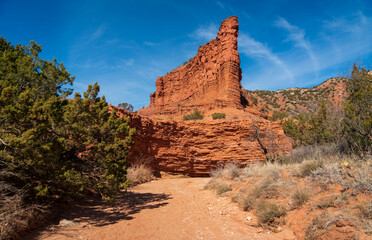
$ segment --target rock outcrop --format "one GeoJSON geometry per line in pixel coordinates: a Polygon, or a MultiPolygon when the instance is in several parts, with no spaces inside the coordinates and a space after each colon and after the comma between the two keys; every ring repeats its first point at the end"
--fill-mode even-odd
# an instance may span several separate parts
{"type": "Polygon", "coordinates": [[[292,147],[291,140],[285,136],[279,124],[266,120],[267,116],[252,108],[244,108],[247,101],[241,86],[241,74],[239,53],[237,49],[237,40],[239,27],[237,17],[230,17],[222,22],[217,37],[199,48],[197,55],[184,65],[157,79],[156,84],[156,92],[150,95],[150,105],[134,114],[118,108],[117,112],[119,116],[130,117],[130,124],[137,129],[137,134],[130,152],[130,162],[144,161],[158,171],[187,174],[191,176],[204,176],[210,174],[211,169],[219,165],[233,161],[242,166],[261,162],[269,155],[280,155],[288,153],[292,147]],[[178,120],[185,114],[195,109],[200,110],[206,117],[201,121],[169,121],[173,119],[178,120]],[[228,117],[224,120],[212,120],[211,113],[219,111],[225,113],[228,117]]]}
{"type": "Polygon", "coordinates": [[[177,68],[166,75],[158,78],[156,81],[156,92],[150,95],[150,103],[148,107],[139,110],[138,113],[146,116],[163,115],[170,116],[189,112],[194,109],[206,110],[216,108],[232,107],[238,109],[243,109],[241,94],[242,90],[241,85],[241,74],[239,53],[237,50],[237,40],[239,27],[237,17],[233,16],[223,21],[219,30],[217,37],[204,45],[199,47],[197,55],[189,60],[189,62],[177,68]]]}
{"type": "Polygon", "coordinates": [[[134,114],[119,108],[115,108],[118,116],[131,118],[130,125],[138,130],[132,147],[130,153],[130,162],[143,161],[152,166],[153,170],[186,174],[192,176],[207,176],[213,168],[219,165],[223,165],[229,162],[236,162],[239,166],[244,166],[257,163],[262,163],[268,154],[279,155],[288,153],[292,148],[291,140],[285,136],[282,129],[278,123],[269,121],[259,117],[254,117],[247,119],[238,120],[190,121],[155,121],[149,118],[134,114]]]}

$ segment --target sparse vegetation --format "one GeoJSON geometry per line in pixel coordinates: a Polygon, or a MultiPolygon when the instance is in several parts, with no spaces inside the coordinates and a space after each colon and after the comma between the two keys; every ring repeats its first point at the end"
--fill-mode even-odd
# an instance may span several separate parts
{"type": "Polygon", "coordinates": [[[135,164],[128,168],[127,173],[127,179],[129,179],[130,183],[130,185],[134,186],[143,183],[148,182],[154,179],[154,176],[150,167],[144,164],[135,164]]]}
{"type": "Polygon", "coordinates": [[[278,162],[254,165],[243,168],[234,168],[234,177],[230,177],[231,166],[227,165],[225,170],[222,166],[212,174],[211,184],[223,180],[223,185],[230,187],[233,202],[237,203],[242,210],[249,211],[256,214],[259,224],[263,227],[275,231],[288,220],[288,216],[299,213],[305,209],[313,221],[307,228],[306,239],[316,239],[330,231],[336,226],[341,226],[345,223],[350,225],[356,232],[362,231],[366,234],[372,234],[372,227],[370,219],[371,209],[370,203],[371,199],[372,173],[369,160],[362,160],[354,155],[345,155],[336,145],[305,146],[293,151],[292,155],[288,156],[283,165],[278,162]],[[358,196],[368,199],[368,203],[357,205],[358,196]],[[314,218],[314,212],[322,212],[314,218]]]}
{"type": "Polygon", "coordinates": [[[226,114],[224,113],[213,113],[212,116],[213,119],[225,119],[226,118],[226,114]]]}
{"type": "Polygon", "coordinates": [[[293,208],[297,208],[301,206],[306,203],[309,199],[309,195],[308,191],[307,191],[303,189],[297,189],[295,193],[292,196],[292,206],[293,208]]]}
{"type": "Polygon", "coordinates": [[[278,205],[274,203],[271,203],[266,200],[263,200],[259,201],[256,207],[257,212],[257,216],[260,223],[262,225],[274,226],[274,227],[278,225],[283,223],[285,221],[282,219],[286,214],[286,209],[282,206],[278,205]]]}
{"type": "Polygon", "coordinates": [[[224,193],[232,190],[231,186],[225,180],[217,178],[214,178],[216,179],[212,179],[207,185],[206,188],[211,189],[216,191],[218,195],[220,195],[224,193]]]}
{"type": "Polygon", "coordinates": [[[124,109],[128,111],[133,112],[134,108],[132,104],[125,103],[121,103],[117,105],[119,106],[117,107],[124,109]]]}
{"type": "Polygon", "coordinates": [[[183,116],[183,120],[185,121],[190,120],[202,120],[204,117],[199,110],[195,109],[194,112],[183,116]]]}
{"type": "Polygon", "coordinates": [[[269,117],[269,120],[275,121],[277,120],[281,120],[288,117],[288,113],[285,111],[280,111],[274,110],[273,114],[269,117]]]}

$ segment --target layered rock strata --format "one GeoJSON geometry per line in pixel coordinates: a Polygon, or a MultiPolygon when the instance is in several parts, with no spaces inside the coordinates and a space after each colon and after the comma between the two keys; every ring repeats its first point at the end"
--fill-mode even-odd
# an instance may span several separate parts
{"type": "Polygon", "coordinates": [[[248,119],[236,120],[192,121],[154,121],[149,118],[137,115],[118,108],[115,109],[119,116],[124,117],[129,117],[131,126],[137,128],[137,133],[132,147],[130,153],[130,162],[145,162],[150,165],[154,170],[161,171],[186,174],[192,176],[207,176],[213,168],[221,164],[223,165],[229,162],[235,162],[241,166],[260,163],[266,158],[267,154],[275,154],[280,155],[288,153],[291,148],[291,140],[285,136],[282,129],[278,124],[259,117],[253,117],[248,119]]]}
{"type": "Polygon", "coordinates": [[[188,112],[197,108],[203,110],[216,108],[231,107],[239,109],[243,109],[241,95],[241,74],[239,53],[237,50],[237,40],[239,27],[237,17],[233,16],[223,21],[216,38],[205,44],[199,47],[197,55],[189,60],[188,62],[156,80],[156,91],[150,95],[150,102],[149,106],[138,111],[139,114],[148,116],[155,115],[164,115],[168,116],[181,113],[188,112]]]}

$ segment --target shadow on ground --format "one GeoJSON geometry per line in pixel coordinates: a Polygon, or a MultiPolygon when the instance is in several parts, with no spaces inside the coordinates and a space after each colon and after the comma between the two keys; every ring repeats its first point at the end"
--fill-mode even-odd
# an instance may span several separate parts
{"type": "MultiPolygon", "coordinates": [[[[89,202],[71,207],[60,209],[61,213],[52,224],[36,231],[27,236],[26,239],[37,239],[42,232],[49,232],[51,233],[57,229],[65,227],[58,225],[61,219],[72,220],[77,225],[83,224],[86,226],[98,226],[98,227],[116,223],[123,220],[130,220],[134,218],[136,214],[145,209],[155,209],[167,205],[169,199],[172,199],[169,194],[139,193],[130,191],[126,191],[118,196],[113,204],[109,204],[101,200],[93,200],[89,202]]],[[[69,232],[74,231],[74,226],[70,226],[71,229],[66,229],[66,233],[60,233],[63,235],[69,235],[69,232]]]]}

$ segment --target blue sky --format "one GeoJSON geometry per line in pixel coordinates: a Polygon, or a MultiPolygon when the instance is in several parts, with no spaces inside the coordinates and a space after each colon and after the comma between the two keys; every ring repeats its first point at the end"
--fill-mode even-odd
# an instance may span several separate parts
{"type": "Polygon", "coordinates": [[[220,23],[227,17],[234,15],[239,17],[240,31],[238,46],[243,74],[242,84],[245,89],[277,90],[292,87],[310,87],[318,84],[331,77],[346,73],[355,61],[361,62],[369,67],[372,59],[372,1],[367,0],[307,1],[296,0],[258,1],[213,1],[199,0],[195,1],[155,0],[150,1],[132,0],[113,1],[107,0],[22,1],[12,0],[0,0],[0,35],[15,44],[28,44],[31,39],[43,46],[42,58],[52,60],[54,55],[59,62],[63,62],[69,72],[76,76],[74,90],[84,92],[88,84],[98,81],[101,86],[101,91],[109,102],[116,105],[122,102],[132,103],[136,109],[149,105],[149,93],[156,91],[155,80],[188,60],[196,54],[199,46],[216,37],[220,23]]]}

